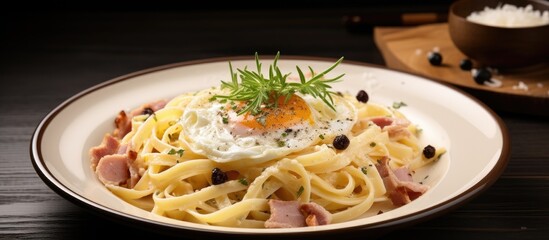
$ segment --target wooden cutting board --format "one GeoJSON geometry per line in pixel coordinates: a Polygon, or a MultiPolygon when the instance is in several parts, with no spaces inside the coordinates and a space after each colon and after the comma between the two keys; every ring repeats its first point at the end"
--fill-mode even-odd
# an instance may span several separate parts
{"type": "Polygon", "coordinates": [[[489,106],[495,109],[508,112],[523,113],[545,116],[549,116],[549,62],[518,69],[497,69],[498,73],[492,76],[502,82],[501,87],[492,87],[476,84],[473,79],[470,71],[460,70],[459,64],[466,56],[458,50],[450,39],[447,22],[413,27],[375,27],[374,32],[374,39],[383,56],[387,66],[391,68],[425,76],[432,79],[460,87],[478,98],[489,106]],[[427,59],[427,53],[437,48],[443,58],[443,64],[439,66],[432,66],[427,59]]]}

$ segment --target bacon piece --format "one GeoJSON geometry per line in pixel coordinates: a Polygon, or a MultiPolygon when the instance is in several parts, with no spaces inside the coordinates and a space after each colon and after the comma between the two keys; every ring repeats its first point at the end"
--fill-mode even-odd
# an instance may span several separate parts
{"type": "Polygon", "coordinates": [[[378,126],[382,128],[382,130],[387,131],[391,139],[400,139],[409,136],[410,134],[409,130],[406,128],[408,127],[410,123],[408,120],[400,118],[382,117],[374,117],[369,119],[371,121],[378,126]]]}
{"type": "Polygon", "coordinates": [[[271,214],[270,218],[265,223],[265,228],[287,228],[311,226],[316,226],[329,224],[332,219],[332,214],[321,206],[313,202],[301,204],[297,201],[286,201],[271,199],[269,203],[271,214]]]}
{"type": "Polygon", "coordinates": [[[374,117],[370,119],[368,119],[378,126],[383,129],[383,128],[392,124],[393,122],[393,118],[387,117],[374,117]]]}
{"type": "Polygon", "coordinates": [[[116,128],[113,133],[118,139],[122,139],[125,135],[131,131],[131,116],[127,116],[125,112],[126,111],[120,111],[116,118],[115,119],[115,124],[116,128]]]}
{"type": "Polygon", "coordinates": [[[269,203],[271,214],[270,218],[265,222],[265,228],[287,228],[302,227],[306,226],[305,223],[305,218],[300,210],[300,203],[297,201],[286,201],[271,199],[269,203]]]}
{"type": "Polygon", "coordinates": [[[128,159],[127,155],[115,154],[112,155],[108,155],[101,158],[98,165],[97,164],[96,173],[100,181],[105,184],[120,185],[124,183],[129,179],[130,175],[128,164],[129,159],[128,159]]]}
{"type": "Polygon", "coordinates": [[[130,175],[128,184],[128,188],[132,188],[137,184],[141,177],[140,172],[139,174],[139,169],[138,165],[134,163],[130,164],[128,164],[129,173],[130,175]]]}
{"type": "Polygon", "coordinates": [[[115,120],[116,130],[115,128],[114,134],[117,138],[122,139],[125,135],[131,131],[131,119],[135,116],[143,114],[143,113],[146,108],[150,108],[154,112],[164,108],[167,103],[167,100],[158,100],[158,101],[145,104],[133,110],[127,115],[125,111],[120,111],[115,120]]]}
{"type": "Polygon", "coordinates": [[[130,114],[131,117],[143,114],[143,113],[146,108],[150,108],[153,112],[155,112],[163,108],[164,108],[167,103],[167,101],[165,100],[157,100],[159,101],[148,103],[147,103],[131,111],[130,114]]]}
{"type": "Polygon", "coordinates": [[[382,178],[388,194],[394,206],[401,206],[406,204],[417,198],[427,191],[428,187],[415,182],[413,182],[411,175],[408,169],[405,167],[394,170],[392,170],[388,164],[389,162],[389,158],[383,158],[376,166],[382,178]]]}
{"type": "Polygon", "coordinates": [[[117,151],[117,154],[126,154],[126,153],[128,149],[128,144],[124,144],[120,145],[117,151]]]}
{"type": "Polygon", "coordinates": [[[100,159],[104,157],[105,156],[117,153],[120,144],[119,144],[118,140],[111,135],[110,134],[106,134],[103,139],[101,144],[98,146],[94,147],[90,149],[89,153],[91,157],[91,166],[93,170],[95,170],[100,159]]]}
{"type": "Polygon", "coordinates": [[[332,216],[330,212],[329,212],[324,208],[316,203],[312,202],[309,203],[301,204],[300,209],[301,211],[306,217],[305,221],[307,226],[311,226],[326,225],[330,223],[332,219],[332,216]]]}

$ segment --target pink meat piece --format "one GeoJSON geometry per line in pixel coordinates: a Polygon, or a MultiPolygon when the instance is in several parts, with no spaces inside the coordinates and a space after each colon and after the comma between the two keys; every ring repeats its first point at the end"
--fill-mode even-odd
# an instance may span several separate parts
{"type": "Polygon", "coordinates": [[[125,112],[126,111],[120,111],[116,118],[115,119],[115,124],[116,128],[113,133],[118,139],[122,139],[125,135],[131,131],[131,116],[127,116],[125,112]]]}
{"type": "Polygon", "coordinates": [[[137,184],[141,177],[139,174],[139,168],[133,164],[132,163],[129,167],[130,179],[129,186],[127,187],[132,188],[137,184]]]}
{"type": "Polygon", "coordinates": [[[407,128],[408,127],[410,123],[408,120],[400,118],[382,117],[374,117],[368,120],[372,121],[375,124],[383,129],[383,130],[388,132],[390,138],[395,139],[400,139],[406,137],[410,135],[410,133],[407,128]]]}
{"type": "Polygon", "coordinates": [[[412,176],[408,168],[402,167],[394,170],[393,171],[394,175],[396,176],[398,180],[405,182],[413,182],[412,176]]]}
{"type": "Polygon", "coordinates": [[[135,161],[137,157],[137,152],[130,150],[128,151],[127,152],[128,162],[127,162],[129,170],[130,176],[129,188],[133,188],[137,183],[140,179],[141,175],[139,173],[139,167],[138,162],[135,161]]]}
{"type": "Polygon", "coordinates": [[[144,104],[141,106],[131,111],[130,114],[131,117],[143,114],[143,112],[146,108],[150,108],[153,112],[155,112],[163,108],[164,108],[167,103],[167,101],[165,100],[160,100],[153,102],[144,104]]]}
{"type": "Polygon", "coordinates": [[[117,151],[117,154],[125,154],[127,152],[128,148],[128,144],[124,144],[120,145],[117,151]]]}
{"type": "Polygon", "coordinates": [[[98,165],[97,164],[96,173],[100,181],[105,184],[120,185],[126,182],[130,178],[130,174],[128,165],[129,159],[126,155],[116,154],[108,155],[101,158],[98,165]]]}
{"type": "Polygon", "coordinates": [[[271,214],[270,218],[265,222],[265,228],[287,228],[302,227],[306,226],[305,222],[305,218],[300,210],[300,203],[297,201],[286,201],[271,199],[269,203],[271,214]]]}
{"type": "Polygon", "coordinates": [[[307,226],[311,226],[326,225],[330,223],[332,219],[332,216],[330,212],[329,212],[323,207],[313,202],[309,202],[311,203],[305,203],[300,206],[301,211],[306,217],[305,221],[307,226]]]}
{"type": "Polygon", "coordinates": [[[119,144],[118,140],[111,135],[107,133],[104,137],[101,144],[98,146],[94,147],[90,149],[89,153],[91,157],[91,166],[93,170],[95,170],[100,159],[104,157],[105,156],[113,154],[117,152],[119,148],[119,144]]]}
{"type": "Polygon", "coordinates": [[[332,214],[321,206],[313,202],[301,204],[297,201],[286,201],[271,199],[269,203],[271,211],[271,216],[265,223],[265,228],[287,228],[311,226],[316,226],[329,224],[332,219],[332,214]]]}
{"type": "Polygon", "coordinates": [[[387,117],[374,117],[369,120],[371,121],[378,126],[383,129],[383,128],[392,124],[393,122],[393,118],[387,117]]]}
{"type": "Polygon", "coordinates": [[[390,160],[387,158],[382,158],[376,166],[382,178],[387,191],[388,195],[392,202],[396,206],[401,206],[406,204],[417,198],[427,191],[428,187],[415,182],[413,182],[411,175],[408,169],[404,167],[394,170],[392,170],[388,164],[390,160]]]}
{"type": "Polygon", "coordinates": [[[168,101],[163,99],[153,102],[144,104],[141,106],[133,110],[128,114],[124,111],[120,111],[115,120],[115,124],[116,128],[114,134],[117,138],[122,139],[125,135],[131,131],[131,120],[134,116],[141,115],[146,108],[150,108],[154,112],[164,108],[168,101]]]}

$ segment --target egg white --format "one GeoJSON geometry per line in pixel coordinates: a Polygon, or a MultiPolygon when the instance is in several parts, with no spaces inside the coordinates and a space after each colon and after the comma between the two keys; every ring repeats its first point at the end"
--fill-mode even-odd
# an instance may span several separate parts
{"type": "Polygon", "coordinates": [[[310,108],[314,122],[305,121],[287,128],[279,129],[271,129],[267,131],[260,131],[246,127],[234,121],[227,121],[227,119],[236,119],[235,113],[225,110],[226,103],[222,103],[218,100],[211,101],[211,97],[217,94],[227,94],[219,89],[209,89],[199,92],[187,106],[180,120],[183,126],[184,140],[193,152],[220,163],[224,163],[246,159],[261,162],[281,158],[291,153],[302,150],[321,141],[326,142],[341,134],[349,133],[357,118],[357,112],[354,106],[342,97],[334,96],[335,112],[319,99],[309,96],[301,96],[310,108]]]}

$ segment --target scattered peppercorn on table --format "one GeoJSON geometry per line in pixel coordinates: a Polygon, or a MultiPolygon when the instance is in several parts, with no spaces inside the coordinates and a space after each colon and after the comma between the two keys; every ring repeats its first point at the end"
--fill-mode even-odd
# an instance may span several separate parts
{"type": "Polygon", "coordinates": [[[379,27],[375,29],[374,34],[375,41],[383,56],[388,67],[425,76],[435,80],[457,86],[473,94],[494,109],[512,112],[544,116],[549,116],[549,62],[518,69],[501,69],[473,68],[473,62],[467,62],[467,57],[457,49],[450,39],[447,22],[413,27],[379,27]]]}

